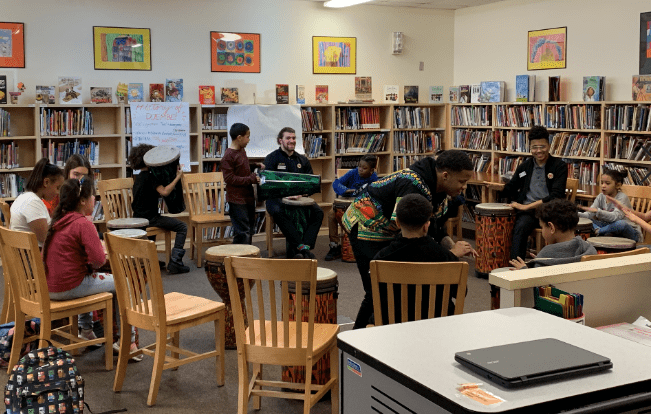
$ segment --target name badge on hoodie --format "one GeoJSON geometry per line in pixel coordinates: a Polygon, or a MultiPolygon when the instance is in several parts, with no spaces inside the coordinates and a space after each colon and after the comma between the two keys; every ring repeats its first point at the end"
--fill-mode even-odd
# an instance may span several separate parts
{"type": "Polygon", "coordinates": [[[284,163],[280,163],[277,165],[277,169],[280,170],[286,170],[286,165],[284,163]]]}
{"type": "Polygon", "coordinates": [[[520,178],[524,178],[522,177],[526,176],[526,172],[524,171],[522,171],[519,175],[520,178]]]}

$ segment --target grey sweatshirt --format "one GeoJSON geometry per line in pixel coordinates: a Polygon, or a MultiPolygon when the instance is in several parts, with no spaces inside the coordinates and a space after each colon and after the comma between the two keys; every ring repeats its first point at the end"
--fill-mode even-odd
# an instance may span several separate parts
{"type": "MultiPolygon", "coordinates": [[[[620,220],[624,220],[628,224],[633,227],[638,235],[638,239],[636,241],[641,242],[643,239],[641,227],[637,224],[629,220],[622,211],[615,207],[615,205],[607,200],[605,194],[600,193],[594,201],[591,207],[598,209],[596,213],[588,212],[579,212],[579,216],[599,221],[610,223],[620,220]]],[[[626,207],[631,208],[630,200],[624,192],[619,191],[614,198],[626,207]]]]}
{"type": "Polygon", "coordinates": [[[592,255],[597,254],[596,248],[584,240],[579,236],[577,236],[568,241],[548,245],[541,249],[536,258],[528,263],[529,268],[541,266],[547,266],[578,262],[583,255],[592,255]]]}

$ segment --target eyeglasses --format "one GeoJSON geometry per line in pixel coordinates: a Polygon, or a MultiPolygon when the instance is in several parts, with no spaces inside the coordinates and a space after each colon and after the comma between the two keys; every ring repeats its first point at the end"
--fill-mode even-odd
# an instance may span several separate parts
{"type": "Polygon", "coordinates": [[[533,151],[544,150],[548,148],[548,146],[541,145],[543,146],[534,146],[530,147],[530,150],[533,151]]]}

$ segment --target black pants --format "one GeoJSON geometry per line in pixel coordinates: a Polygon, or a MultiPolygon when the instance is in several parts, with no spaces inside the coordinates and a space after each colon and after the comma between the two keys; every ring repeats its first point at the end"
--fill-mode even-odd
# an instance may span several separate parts
{"type": "Polygon", "coordinates": [[[272,216],[275,223],[278,226],[285,237],[290,248],[294,249],[301,244],[307,245],[310,249],[314,249],[317,237],[323,221],[324,214],[321,208],[316,203],[302,208],[308,209],[307,214],[308,225],[301,235],[292,219],[286,213],[281,201],[276,199],[270,199],[266,201],[266,210],[272,216]]]}
{"type": "Polygon", "coordinates": [[[187,234],[187,225],[183,222],[177,219],[172,217],[162,216],[157,216],[149,219],[149,226],[153,227],[157,227],[174,232],[176,233],[175,240],[173,248],[183,250],[187,234]]]}
{"type": "Polygon", "coordinates": [[[533,230],[539,227],[539,220],[535,217],[534,213],[529,211],[523,212],[522,211],[517,213],[513,231],[511,251],[510,254],[510,259],[515,259],[519,257],[526,260],[527,241],[533,230]]]}
{"type": "Polygon", "coordinates": [[[229,213],[234,232],[233,244],[251,244],[253,235],[255,234],[255,205],[251,204],[237,204],[229,202],[229,213]]]}

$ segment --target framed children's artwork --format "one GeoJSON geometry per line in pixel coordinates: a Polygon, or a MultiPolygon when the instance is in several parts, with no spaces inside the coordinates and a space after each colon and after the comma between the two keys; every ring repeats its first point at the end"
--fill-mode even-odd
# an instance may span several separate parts
{"type": "Polygon", "coordinates": [[[248,33],[220,32],[210,32],[211,67],[211,72],[229,72],[252,73],[260,73],[260,34],[248,33]]]}
{"type": "Polygon", "coordinates": [[[24,32],[24,23],[6,22],[0,22],[0,67],[15,68],[25,68],[25,55],[24,32]]]}
{"type": "Polygon", "coordinates": [[[93,33],[94,57],[94,68],[97,70],[136,70],[151,71],[151,48],[150,29],[93,26],[93,33]]]}
{"type": "Polygon", "coordinates": [[[356,37],[339,37],[313,36],[313,74],[356,74],[356,37]]]}
{"type": "Polygon", "coordinates": [[[566,67],[567,27],[560,27],[551,29],[537,30],[528,32],[528,51],[527,70],[561,69],[566,67]]]}
{"type": "Polygon", "coordinates": [[[651,75],[651,12],[640,13],[640,42],[639,75],[651,75]]]}

